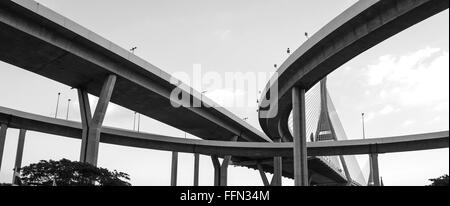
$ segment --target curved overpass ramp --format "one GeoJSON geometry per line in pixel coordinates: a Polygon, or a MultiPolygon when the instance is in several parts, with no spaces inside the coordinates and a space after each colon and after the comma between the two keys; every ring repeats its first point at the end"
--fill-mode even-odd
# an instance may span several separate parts
{"type": "MultiPolygon", "coordinates": [[[[174,151],[188,153],[197,153],[205,155],[212,155],[225,156],[230,155],[236,157],[245,157],[253,159],[252,161],[259,161],[276,156],[292,158],[293,152],[293,143],[271,143],[219,141],[186,139],[153,134],[145,133],[141,133],[120,129],[108,127],[103,127],[101,137],[101,142],[115,145],[166,151],[174,151]]],[[[449,131],[443,131],[443,132],[409,135],[393,137],[377,138],[364,140],[355,140],[308,143],[308,156],[314,156],[358,155],[376,153],[380,154],[424,150],[447,148],[449,147],[449,131]]],[[[81,139],[81,134],[82,128],[81,123],[42,116],[19,111],[2,107],[0,107],[0,124],[4,124],[11,128],[21,129],[77,139],[81,139]]],[[[246,165],[244,161],[242,164],[246,165]]]]}
{"type": "MultiPolygon", "coordinates": [[[[139,133],[115,128],[103,127],[100,140],[103,143],[132,147],[165,151],[171,151],[224,157],[229,155],[233,156],[233,165],[255,169],[260,169],[256,166],[260,164],[263,171],[274,173],[274,164],[273,157],[283,157],[283,164],[281,170],[283,177],[293,178],[293,143],[287,143],[230,142],[226,141],[194,140],[144,133],[139,133]]],[[[389,153],[448,148],[449,144],[449,131],[432,133],[362,140],[355,140],[331,142],[316,142],[308,144],[308,160],[314,181],[324,183],[345,184],[347,180],[343,174],[335,168],[331,167],[322,156],[389,153]]],[[[51,118],[0,107],[0,125],[7,127],[21,129],[77,139],[81,139],[82,129],[81,123],[51,118]]]]}
{"type": "Polygon", "coordinates": [[[288,120],[292,107],[292,97],[291,88],[297,87],[309,90],[321,80],[345,63],[374,46],[418,23],[436,14],[449,8],[449,0],[363,0],[358,2],[325,26],[290,56],[278,70],[279,80],[266,86],[260,106],[260,124],[266,134],[272,139],[283,137],[292,141],[292,135],[289,130],[288,120]],[[271,91],[278,90],[278,98],[263,98],[270,97],[271,91]],[[269,119],[261,112],[268,113],[269,119]],[[270,105],[270,107],[265,107],[261,105],[270,105]]]}

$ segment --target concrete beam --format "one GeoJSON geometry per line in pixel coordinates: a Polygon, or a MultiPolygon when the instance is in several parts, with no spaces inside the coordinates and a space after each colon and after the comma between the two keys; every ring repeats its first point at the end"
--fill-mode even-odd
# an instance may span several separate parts
{"type": "Polygon", "coordinates": [[[200,156],[197,152],[195,155],[194,153],[194,186],[199,186],[199,177],[200,161],[200,156]]]}
{"type": "Polygon", "coordinates": [[[6,137],[8,127],[7,124],[2,123],[1,125],[0,132],[0,168],[1,170],[3,155],[4,149],[6,137]]]}
{"type": "Polygon", "coordinates": [[[171,186],[177,186],[177,182],[178,168],[178,159],[179,153],[177,152],[172,152],[172,158],[171,175],[171,186]]]}
{"type": "MultiPolygon", "coordinates": [[[[101,143],[124,146],[165,151],[175,151],[194,154],[196,153],[209,156],[214,155],[221,157],[228,155],[249,158],[244,162],[238,161],[237,164],[241,166],[249,166],[255,168],[258,161],[264,165],[273,166],[274,156],[283,156],[283,173],[286,177],[293,178],[293,167],[291,167],[293,154],[293,143],[274,143],[230,142],[185,139],[147,133],[137,133],[132,131],[108,127],[102,127],[101,143]]],[[[351,140],[335,142],[316,142],[308,144],[308,156],[323,156],[356,155],[360,154],[402,152],[435,149],[448,148],[449,142],[449,131],[444,131],[424,134],[418,134],[395,137],[377,138],[372,138],[364,140],[351,140]],[[374,151],[374,145],[376,145],[376,151],[374,151]]],[[[81,124],[77,122],[58,119],[23,112],[11,109],[0,107],[0,123],[6,124],[10,128],[18,129],[22,128],[27,130],[77,139],[81,139],[82,129],[81,124]]]]}
{"type": "Polygon", "coordinates": [[[294,139],[294,172],[295,186],[309,186],[308,177],[307,149],[306,136],[306,127],[305,96],[306,90],[296,87],[295,86],[292,90],[293,119],[294,135],[293,133],[294,139]]]}
{"type": "MultiPolygon", "coordinates": [[[[101,143],[124,146],[165,151],[175,151],[192,154],[197,153],[208,156],[215,155],[222,157],[229,155],[240,157],[249,157],[248,163],[252,165],[256,165],[256,160],[260,161],[266,158],[263,162],[273,163],[273,156],[281,156],[285,158],[284,161],[289,161],[293,155],[293,143],[289,142],[283,143],[270,143],[215,141],[185,139],[148,133],[138,133],[131,131],[122,129],[107,127],[102,127],[101,143]]],[[[365,155],[373,153],[378,153],[380,154],[449,148],[449,131],[448,131],[420,134],[414,134],[402,136],[377,138],[371,138],[364,140],[352,140],[308,143],[308,156],[314,156],[365,155]]],[[[22,129],[76,139],[81,139],[82,128],[81,123],[37,115],[6,108],[0,106],[0,123],[7,124],[9,128],[22,129]]]]}
{"type": "Polygon", "coordinates": [[[115,75],[109,75],[104,82],[94,114],[92,118],[89,117],[90,111],[89,107],[89,103],[87,93],[83,92],[79,93],[80,99],[80,107],[84,107],[81,110],[83,125],[83,134],[87,135],[84,142],[82,142],[82,151],[80,156],[82,156],[82,161],[97,166],[99,144],[100,142],[100,136],[103,123],[106,113],[115,85],[117,78],[115,75]]]}
{"type": "Polygon", "coordinates": [[[19,185],[20,183],[20,174],[18,177],[17,175],[21,173],[19,173],[22,166],[23,153],[24,149],[26,133],[27,131],[22,129],[19,133],[18,143],[16,155],[14,170],[13,180],[13,184],[19,185]]]}

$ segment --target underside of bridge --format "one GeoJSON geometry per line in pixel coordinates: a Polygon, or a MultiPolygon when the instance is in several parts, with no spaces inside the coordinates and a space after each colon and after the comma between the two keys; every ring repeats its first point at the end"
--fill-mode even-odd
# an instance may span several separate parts
{"type": "MultiPolygon", "coordinates": [[[[328,91],[327,86],[327,80],[326,78],[308,92],[306,99],[307,117],[306,121],[307,125],[307,134],[310,134],[308,142],[322,142],[331,141],[348,140],[340,121],[328,91]]],[[[324,156],[320,157],[308,157],[309,180],[311,185],[321,186],[336,185],[366,185],[368,181],[363,174],[358,162],[355,157],[345,156],[324,156]]],[[[285,158],[283,161],[283,176],[291,178],[294,178],[293,163],[293,158],[285,158]]],[[[264,168],[268,171],[273,172],[273,161],[267,160],[259,160],[260,164],[266,164],[264,168]]],[[[251,161],[248,159],[243,159],[235,158],[236,163],[251,161]]],[[[290,130],[292,133],[293,123],[291,114],[290,121],[290,130]]],[[[253,168],[258,169],[255,165],[253,168]]]]}
{"type": "MultiPolygon", "coordinates": [[[[98,144],[103,140],[127,146],[158,148],[152,144],[158,141],[148,141],[137,134],[114,130],[115,133],[101,136],[102,130],[106,133],[111,130],[103,128],[102,123],[108,103],[112,102],[189,133],[202,139],[222,141],[221,146],[227,147],[226,142],[279,142],[280,138],[286,143],[300,139],[315,143],[342,141],[348,139],[326,87],[326,75],[357,55],[393,35],[449,7],[447,0],[421,0],[415,1],[394,0],[390,1],[360,1],[316,35],[295,53],[287,63],[283,65],[281,79],[281,96],[277,104],[282,112],[271,119],[259,119],[265,133],[261,132],[222,107],[174,107],[170,99],[171,92],[178,87],[186,86],[177,80],[174,84],[170,75],[90,31],[33,1],[0,1],[0,60],[26,70],[79,90],[80,102],[90,94],[100,97],[98,110],[92,115],[82,107],[80,112],[85,114],[80,128],[73,123],[50,122],[45,125],[48,132],[57,127],[69,127],[70,131],[57,131],[70,137],[83,139],[81,159],[95,165],[98,152],[98,144]],[[86,132],[95,137],[91,144],[86,142],[86,132]],[[128,135],[134,138],[122,138],[128,135]]],[[[255,154],[236,156],[223,155],[225,160],[221,165],[218,160],[219,155],[211,154],[216,173],[215,184],[226,185],[227,168],[229,163],[271,173],[279,173],[288,178],[298,178],[298,156],[302,159],[301,170],[306,170],[307,174],[309,185],[325,186],[330,185],[366,185],[367,181],[362,172],[357,160],[354,156],[307,156],[306,145],[302,143],[303,150],[299,152],[298,147],[294,146],[294,156],[290,148],[290,157],[277,161],[277,153],[270,159],[255,158],[255,154]]],[[[185,142],[174,141],[164,144],[161,148],[172,147],[174,164],[172,174],[176,176],[178,150],[185,149],[185,142]]],[[[216,106],[214,102],[205,100],[189,87],[181,92],[188,94],[193,100],[212,106],[216,106]]],[[[0,137],[5,135],[11,116],[3,115],[5,120],[2,124],[0,137]]],[[[198,145],[190,144],[188,149],[195,152],[198,145]]],[[[266,92],[270,91],[272,85],[268,85],[266,92]]],[[[44,124],[41,122],[31,122],[37,124],[44,124]]],[[[176,179],[171,183],[176,185],[176,179]]]]}

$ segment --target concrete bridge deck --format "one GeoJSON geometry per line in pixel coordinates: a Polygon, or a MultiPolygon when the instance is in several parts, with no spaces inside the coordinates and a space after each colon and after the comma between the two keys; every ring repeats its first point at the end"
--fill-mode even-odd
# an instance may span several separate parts
{"type": "Polygon", "coordinates": [[[345,11],[321,29],[291,55],[278,69],[278,81],[267,84],[260,102],[260,112],[268,112],[271,118],[260,115],[259,121],[262,128],[267,135],[273,139],[281,137],[292,140],[292,135],[289,130],[288,119],[292,109],[292,88],[297,87],[307,91],[328,75],[350,60],[387,39],[403,31],[424,20],[449,8],[449,0],[419,0],[415,1],[405,0],[361,0],[345,11]],[[270,96],[271,91],[278,89],[278,98],[273,97],[269,100],[263,97],[270,96]],[[271,104],[270,108],[264,107],[271,104]]]}
{"type": "MultiPolygon", "coordinates": [[[[292,158],[293,143],[273,143],[239,142],[200,140],[188,139],[145,133],[139,133],[132,131],[108,127],[102,127],[101,142],[109,144],[132,147],[168,151],[174,151],[186,153],[196,153],[206,155],[212,155],[242,157],[252,158],[256,160],[278,156],[292,158]]],[[[372,138],[364,140],[353,140],[341,141],[319,142],[308,143],[308,156],[315,156],[361,155],[375,153],[381,154],[447,148],[449,147],[449,131],[431,133],[379,138],[372,138]]],[[[22,129],[77,139],[81,139],[82,128],[81,123],[37,115],[23,112],[7,108],[0,107],[0,123],[5,124],[10,128],[22,129]]]]}
{"type": "Polygon", "coordinates": [[[110,101],[119,105],[142,114],[206,140],[229,140],[235,136],[241,137],[238,141],[271,142],[269,138],[263,133],[224,108],[218,106],[212,101],[162,70],[87,29],[32,0],[0,1],[0,55],[0,60],[74,88],[82,89],[95,96],[99,96],[102,85],[108,75],[114,74],[118,78],[110,101]],[[214,107],[188,108],[176,108],[172,106],[170,99],[171,92],[178,86],[190,97],[192,102],[214,107]]]}

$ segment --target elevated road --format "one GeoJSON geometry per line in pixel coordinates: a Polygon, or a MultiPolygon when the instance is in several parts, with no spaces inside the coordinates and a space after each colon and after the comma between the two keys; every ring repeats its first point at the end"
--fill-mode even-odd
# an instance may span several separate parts
{"type": "Polygon", "coordinates": [[[326,25],[290,56],[280,67],[278,71],[279,80],[266,86],[260,106],[260,115],[259,122],[265,133],[272,139],[283,137],[292,141],[292,135],[289,130],[288,119],[292,109],[292,88],[296,87],[308,90],[329,74],[345,63],[374,46],[424,20],[449,8],[449,0],[443,0],[361,0],[326,25]],[[270,96],[271,91],[278,90],[278,98],[265,98],[270,96]],[[268,112],[269,119],[262,112],[268,112]]]}
{"type": "Polygon", "coordinates": [[[137,112],[206,140],[229,140],[235,136],[240,136],[239,141],[264,142],[272,142],[267,136],[224,108],[219,107],[209,99],[160,69],[85,28],[32,0],[6,0],[0,2],[0,60],[74,88],[78,88],[98,97],[104,81],[110,75],[115,75],[117,78],[111,98],[111,102],[137,112]],[[185,95],[190,97],[192,102],[198,104],[202,102],[205,107],[174,108],[169,98],[175,87],[180,87],[185,95]]]}
{"type": "MultiPolygon", "coordinates": [[[[292,158],[292,153],[293,147],[292,143],[269,143],[214,141],[186,139],[159,135],[146,133],[139,133],[131,131],[108,127],[103,127],[101,137],[101,142],[109,144],[131,147],[168,151],[174,151],[186,153],[197,153],[205,155],[214,155],[223,156],[230,155],[236,157],[245,157],[257,160],[279,156],[288,158],[292,158]]],[[[358,155],[376,153],[380,154],[445,148],[449,148],[449,131],[393,137],[368,139],[364,140],[356,140],[321,142],[308,143],[308,156],[315,156],[358,155]]],[[[0,123],[6,124],[10,128],[24,129],[32,131],[72,138],[81,139],[81,134],[82,128],[81,123],[42,116],[23,112],[11,109],[0,107],[0,123]]]]}
{"type": "MultiPolygon", "coordinates": [[[[293,87],[308,89],[343,64],[373,46],[423,20],[448,8],[448,0],[372,0],[360,1],[327,25],[294,53],[279,69],[278,89],[270,83],[266,88],[264,97],[276,88],[279,93],[279,98],[268,100],[263,99],[261,105],[271,105],[270,109],[261,107],[259,111],[268,111],[274,118],[260,117],[260,123],[265,133],[261,132],[233,114],[171,76],[167,73],[70,20],[31,0],[0,1],[0,60],[96,96],[103,96],[106,102],[112,102],[194,135],[205,140],[187,140],[159,135],[138,133],[107,127],[89,127],[89,137],[95,137],[95,131],[101,131],[100,141],[105,143],[142,148],[220,156],[232,155],[237,164],[245,165],[252,161],[260,162],[275,157],[287,157],[282,169],[285,176],[293,177],[293,145],[289,143],[272,143],[272,138],[277,139],[281,137],[292,139],[288,126],[288,118],[292,108],[292,97],[290,91],[293,87]],[[178,87],[191,98],[190,103],[203,103],[204,107],[173,108],[170,100],[171,92],[178,87]],[[102,88],[112,91],[111,99],[107,92],[101,92],[102,88]],[[235,137],[239,137],[239,142],[228,142],[235,137]]],[[[315,156],[347,155],[413,151],[448,147],[448,131],[436,133],[388,138],[335,142],[308,143],[308,155],[312,157],[309,161],[322,170],[334,170],[315,156]]],[[[11,127],[81,139],[84,131],[80,123],[61,120],[1,108],[0,122],[11,127]]],[[[95,123],[101,122],[102,111],[94,115],[95,123]]],[[[267,163],[263,168],[270,172],[274,163],[267,163]]],[[[333,179],[345,179],[337,172],[323,172],[339,176],[333,179]]],[[[89,122],[89,117],[83,123],[89,122]]]]}

